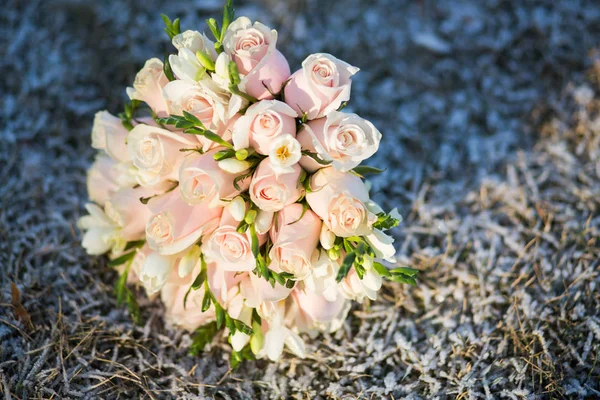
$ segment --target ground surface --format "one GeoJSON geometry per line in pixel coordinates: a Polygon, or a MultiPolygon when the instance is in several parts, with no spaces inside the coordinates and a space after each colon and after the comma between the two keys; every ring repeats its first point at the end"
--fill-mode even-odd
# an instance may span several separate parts
{"type": "Polygon", "coordinates": [[[354,310],[341,332],[312,341],[305,361],[286,356],[279,365],[256,361],[228,374],[226,345],[214,344],[203,357],[188,357],[189,337],[163,327],[160,305],[143,303],[144,327],[134,327],[126,313],[116,307],[110,288],[116,275],[100,260],[88,258],[79,246],[79,234],[74,226],[85,201],[85,171],[93,158],[89,136],[94,111],[104,108],[117,113],[124,98],[124,89],[146,58],[163,54],[166,47],[158,12],[185,16],[181,25],[198,29],[206,16],[219,12],[218,0],[160,1],[6,0],[0,15],[0,349],[0,393],[6,398],[300,398],[593,398],[600,397],[600,272],[598,257],[600,174],[600,100],[597,96],[600,62],[595,73],[593,49],[600,39],[600,3],[589,1],[407,1],[387,0],[291,1],[261,0],[239,3],[238,11],[280,29],[280,47],[296,67],[309,52],[328,51],[362,68],[353,86],[351,109],[371,119],[384,133],[383,146],[371,164],[389,168],[373,182],[377,200],[389,207],[398,205],[406,218],[397,240],[401,261],[424,270],[418,288],[387,286],[378,301],[354,310]],[[11,302],[11,281],[17,284],[35,329],[16,319],[11,302]]]}

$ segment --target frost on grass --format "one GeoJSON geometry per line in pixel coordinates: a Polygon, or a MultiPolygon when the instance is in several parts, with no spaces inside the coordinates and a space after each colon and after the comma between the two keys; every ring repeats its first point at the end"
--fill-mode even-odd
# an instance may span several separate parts
{"type": "Polygon", "coordinates": [[[363,68],[354,83],[351,108],[371,119],[384,133],[383,147],[371,164],[389,168],[373,182],[375,199],[387,207],[400,206],[406,221],[397,236],[401,262],[424,270],[418,288],[387,285],[377,301],[355,309],[341,331],[312,340],[305,361],[288,356],[280,364],[248,363],[229,373],[227,347],[217,340],[202,357],[188,357],[189,335],[163,327],[160,307],[140,297],[144,326],[134,326],[124,310],[117,308],[111,291],[115,276],[102,259],[86,257],[74,224],[84,207],[86,170],[92,159],[89,137],[94,111],[102,107],[116,113],[122,106],[125,87],[146,58],[163,54],[165,42],[156,10],[183,17],[182,27],[191,27],[219,10],[221,1],[23,1],[10,0],[0,15],[0,74],[0,178],[0,392],[4,398],[344,398],[510,398],[594,398],[600,396],[600,279],[598,251],[600,182],[600,60],[590,49],[597,45],[600,23],[600,6],[575,0],[548,3],[484,1],[413,2],[340,0],[336,2],[294,1],[240,1],[241,12],[279,29],[282,50],[298,66],[302,55],[324,50],[363,68]],[[11,305],[11,281],[16,283],[35,329],[16,319],[11,305]]]}

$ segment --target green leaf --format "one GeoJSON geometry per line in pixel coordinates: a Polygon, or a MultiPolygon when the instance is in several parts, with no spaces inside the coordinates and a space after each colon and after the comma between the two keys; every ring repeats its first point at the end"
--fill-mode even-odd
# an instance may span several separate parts
{"type": "Polygon", "coordinates": [[[250,228],[252,252],[255,257],[258,257],[260,251],[259,246],[259,240],[257,235],[255,225],[250,223],[249,228],[250,228]]]}
{"type": "Polygon", "coordinates": [[[232,319],[235,329],[245,334],[250,336],[254,333],[251,327],[247,325],[242,321],[237,319],[232,319]]]}
{"type": "Polygon", "coordinates": [[[351,170],[362,177],[369,174],[380,174],[386,171],[386,169],[380,169],[373,167],[365,165],[360,165],[351,170]]]}
{"type": "Polygon", "coordinates": [[[409,276],[399,275],[393,275],[387,279],[396,282],[407,284],[414,286],[418,285],[417,284],[415,278],[407,277],[409,276]]]}
{"type": "Polygon", "coordinates": [[[345,108],[347,107],[348,103],[348,101],[343,101],[345,102],[342,102],[338,109],[336,111],[340,112],[341,111],[345,108]]]}
{"type": "Polygon", "coordinates": [[[317,153],[311,152],[307,150],[302,150],[302,155],[307,156],[311,158],[319,164],[322,165],[329,165],[334,161],[332,160],[323,160],[317,153]]]}
{"type": "Polygon", "coordinates": [[[239,185],[239,182],[243,181],[245,179],[252,176],[253,172],[251,171],[247,173],[242,175],[237,176],[234,180],[233,184],[236,190],[241,191],[242,191],[242,189],[239,185]]]}
{"type": "Polygon", "coordinates": [[[221,34],[220,39],[220,43],[224,39],[226,31],[227,31],[228,27],[233,20],[234,19],[235,11],[232,5],[232,0],[227,0],[227,2],[225,6],[224,7],[223,18],[221,34]]]}
{"type": "Polygon", "coordinates": [[[203,350],[207,344],[211,342],[216,334],[219,330],[216,322],[212,322],[208,324],[200,327],[196,329],[192,337],[192,343],[190,347],[190,355],[194,356],[198,356],[203,350]]]}
{"type": "Polygon", "coordinates": [[[197,59],[204,68],[209,71],[214,72],[215,70],[215,64],[208,54],[200,50],[199,49],[196,53],[196,57],[197,59]]]}
{"type": "Polygon", "coordinates": [[[169,81],[174,81],[175,79],[175,77],[170,64],[168,57],[168,55],[165,55],[163,65],[163,71],[165,75],[169,81]]]}
{"type": "Polygon", "coordinates": [[[124,249],[124,251],[130,250],[136,248],[136,249],[141,247],[145,244],[145,240],[140,240],[138,241],[132,241],[127,243],[124,249]]]}
{"type": "Polygon", "coordinates": [[[391,275],[404,275],[410,277],[414,277],[418,275],[420,271],[416,269],[405,267],[398,267],[400,268],[396,268],[389,271],[391,275]]]}
{"type": "Polygon", "coordinates": [[[400,224],[400,220],[397,219],[388,214],[382,212],[377,214],[378,220],[373,224],[373,228],[378,229],[383,231],[392,229],[400,224]]]}
{"type": "Polygon", "coordinates": [[[127,262],[132,260],[135,257],[136,251],[132,251],[132,252],[127,253],[120,256],[108,262],[108,266],[113,267],[121,265],[127,262]]]}
{"type": "Polygon", "coordinates": [[[205,130],[204,132],[204,136],[208,139],[221,145],[222,146],[226,147],[233,150],[233,145],[223,139],[215,133],[209,130],[205,130]]]}
{"type": "Polygon", "coordinates": [[[347,254],[342,263],[338,272],[336,279],[337,282],[340,282],[346,277],[350,270],[356,258],[356,253],[352,252],[352,253],[347,254]]]}
{"type": "Polygon", "coordinates": [[[218,23],[214,18],[209,18],[206,22],[213,36],[217,42],[220,42],[221,40],[218,23]]]}
{"type": "Polygon", "coordinates": [[[195,127],[196,126],[204,127],[203,123],[195,116],[192,114],[186,111],[183,111],[183,115],[187,121],[193,123],[195,127]]]}
{"type": "Polygon", "coordinates": [[[225,310],[219,307],[217,308],[216,309],[216,321],[218,329],[221,329],[225,320],[225,310]]]}
{"type": "Polygon", "coordinates": [[[388,277],[391,275],[389,270],[382,264],[378,262],[374,262],[373,265],[374,268],[377,273],[381,276],[388,277]]]}
{"type": "Polygon", "coordinates": [[[207,291],[204,296],[202,302],[202,306],[201,310],[202,312],[206,312],[210,307],[211,303],[211,296],[210,296],[208,291],[207,291]]]}
{"type": "Polygon", "coordinates": [[[221,150],[217,152],[213,155],[214,160],[219,161],[230,158],[234,157],[237,153],[233,150],[231,149],[227,149],[225,150],[221,150]]]}

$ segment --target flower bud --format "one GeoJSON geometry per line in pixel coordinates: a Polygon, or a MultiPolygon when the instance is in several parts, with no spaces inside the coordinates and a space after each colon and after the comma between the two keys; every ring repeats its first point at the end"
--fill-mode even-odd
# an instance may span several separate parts
{"type": "Polygon", "coordinates": [[[246,211],[246,203],[241,196],[236,196],[228,205],[228,209],[232,216],[236,221],[241,222],[244,218],[246,211]]]}
{"type": "Polygon", "coordinates": [[[273,222],[274,212],[264,211],[262,210],[258,212],[255,221],[255,227],[258,234],[264,234],[268,232],[271,228],[273,222]]]}
{"type": "Polygon", "coordinates": [[[198,246],[192,246],[190,250],[182,257],[179,263],[178,269],[178,273],[181,278],[183,278],[190,274],[193,270],[200,257],[201,253],[201,248],[198,246]]]}
{"type": "Polygon", "coordinates": [[[249,225],[254,223],[256,219],[257,215],[257,211],[255,210],[249,210],[246,214],[244,220],[249,225]]]}
{"type": "Polygon", "coordinates": [[[325,224],[323,224],[321,229],[320,238],[320,242],[322,246],[325,250],[328,250],[332,248],[334,244],[336,237],[334,233],[330,230],[329,230],[325,224]]]}
{"type": "Polygon", "coordinates": [[[247,170],[251,167],[251,163],[246,161],[242,161],[232,158],[228,158],[218,162],[219,167],[223,170],[231,174],[237,174],[243,172],[247,170]]]}
{"type": "Polygon", "coordinates": [[[327,253],[330,258],[335,261],[339,259],[340,255],[340,251],[334,247],[328,250],[327,253]]]}

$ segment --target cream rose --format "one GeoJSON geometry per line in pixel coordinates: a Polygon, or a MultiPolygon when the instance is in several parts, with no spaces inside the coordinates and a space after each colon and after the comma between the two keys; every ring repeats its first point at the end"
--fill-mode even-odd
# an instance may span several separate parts
{"type": "Polygon", "coordinates": [[[338,109],[343,102],[350,100],[351,82],[351,76],[357,73],[359,69],[328,54],[319,53],[308,56],[302,63],[302,69],[298,70],[291,76],[290,81],[285,87],[285,102],[301,115],[306,114],[309,120],[320,118],[338,109]]]}
{"type": "Polygon", "coordinates": [[[153,198],[147,203],[153,213],[146,225],[146,238],[149,245],[152,249],[164,255],[171,255],[176,254],[191,246],[199,240],[201,236],[210,234],[218,225],[222,211],[221,207],[211,208],[206,204],[191,206],[184,202],[178,191],[174,190],[164,195],[153,198]]]}
{"type": "Polygon", "coordinates": [[[163,62],[155,57],[147,61],[142,69],[137,74],[134,81],[133,88],[127,88],[127,94],[131,100],[139,100],[145,102],[160,118],[168,115],[166,102],[163,96],[163,87],[169,82],[163,71],[163,62]]]}
{"type": "MultiPolygon", "coordinates": [[[[219,226],[204,242],[201,249],[206,256],[208,262],[215,262],[222,270],[235,272],[250,271],[256,269],[256,260],[252,252],[252,241],[249,230],[245,233],[238,233],[236,229],[239,224],[233,217],[226,208],[222,215],[219,226]]],[[[259,245],[265,242],[265,235],[259,235],[259,245]]]]}
{"type": "Polygon", "coordinates": [[[235,62],[242,78],[240,88],[246,93],[261,100],[274,98],[271,93],[279,93],[284,82],[290,77],[290,68],[286,59],[276,48],[277,32],[258,22],[253,23],[246,17],[240,17],[230,24],[225,35],[223,42],[225,54],[235,62]]]}
{"type": "Polygon", "coordinates": [[[285,272],[293,274],[297,280],[303,280],[311,271],[311,258],[318,243],[321,229],[321,221],[317,215],[310,210],[305,210],[303,215],[303,205],[295,203],[287,206],[278,213],[276,228],[272,229],[270,233],[273,244],[273,246],[269,254],[273,264],[278,268],[285,272]]]}
{"type": "MultiPolygon", "coordinates": [[[[304,149],[315,152],[324,160],[331,161],[334,168],[346,172],[357,166],[364,160],[372,156],[377,151],[381,138],[381,133],[368,121],[361,118],[357,115],[331,111],[326,117],[311,121],[298,133],[297,138],[304,149]]],[[[315,171],[323,166],[308,157],[304,157],[300,162],[303,167],[310,172],[315,171]]]]}
{"type": "Polygon", "coordinates": [[[328,167],[320,170],[313,175],[310,182],[312,192],[306,193],[306,198],[311,208],[323,221],[336,236],[344,237],[368,235],[372,233],[372,225],[377,219],[376,215],[370,211],[366,204],[369,202],[369,195],[366,187],[360,178],[350,173],[339,171],[332,167],[328,167]]]}
{"type": "Polygon", "coordinates": [[[258,153],[264,155],[268,155],[274,139],[284,134],[289,134],[296,137],[296,121],[297,113],[286,104],[276,100],[265,100],[254,104],[247,109],[244,115],[237,120],[233,128],[232,138],[234,146],[236,150],[245,149],[251,147],[258,153]]]}
{"type": "Polygon", "coordinates": [[[265,158],[259,165],[253,176],[249,189],[250,197],[253,203],[257,205],[262,211],[273,212],[278,211],[282,209],[286,206],[296,202],[303,193],[303,189],[299,183],[299,178],[301,173],[301,169],[299,165],[294,165],[291,173],[284,173],[277,176],[271,165],[269,160],[265,158]]]}
{"type": "Polygon", "coordinates": [[[143,186],[154,186],[165,180],[177,180],[180,166],[186,154],[179,151],[183,148],[194,148],[198,143],[192,135],[186,135],[173,132],[157,127],[141,124],[134,127],[130,132],[128,139],[128,147],[133,163],[138,169],[137,179],[139,184],[143,186]]]}
{"type": "MultiPolygon", "coordinates": [[[[199,154],[195,152],[186,156],[180,167],[179,174],[179,189],[182,197],[185,202],[192,205],[204,203],[212,207],[223,205],[223,200],[231,200],[241,192],[234,187],[234,180],[236,176],[228,173],[220,168],[217,161],[214,160],[213,155],[220,149],[215,149],[203,154],[199,154]]],[[[250,181],[248,178],[238,183],[243,192],[248,188],[250,181]]]]}
{"type": "Polygon", "coordinates": [[[127,162],[131,160],[130,156],[127,150],[126,138],[129,132],[124,128],[120,119],[112,115],[106,111],[99,111],[95,116],[92,131],[92,147],[96,149],[105,151],[108,156],[118,162],[127,162]]]}

